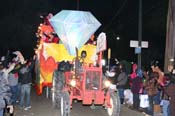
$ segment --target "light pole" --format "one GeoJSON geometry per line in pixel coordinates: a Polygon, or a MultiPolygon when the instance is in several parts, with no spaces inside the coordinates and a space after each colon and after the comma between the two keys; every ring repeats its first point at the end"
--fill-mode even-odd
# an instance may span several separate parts
{"type": "MultiPolygon", "coordinates": [[[[142,44],[142,0],[139,0],[139,6],[138,19],[138,46],[141,48],[142,47],[141,42],[142,44]]],[[[141,67],[141,53],[142,52],[138,53],[138,60],[137,58],[138,62],[138,66],[139,70],[141,67]]]]}

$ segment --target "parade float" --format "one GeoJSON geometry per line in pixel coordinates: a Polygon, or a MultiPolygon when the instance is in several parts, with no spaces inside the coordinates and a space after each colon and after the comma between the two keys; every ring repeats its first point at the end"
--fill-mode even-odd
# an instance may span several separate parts
{"type": "Polygon", "coordinates": [[[36,51],[37,57],[35,70],[36,72],[36,90],[38,95],[41,95],[44,87],[51,87],[52,99],[55,108],[60,108],[60,112],[61,116],[69,116],[73,101],[74,100],[82,101],[82,104],[91,106],[100,105],[104,106],[107,110],[109,116],[119,116],[120,110],[120,104],[118,95],[115,90],[110,88],[110,82],[107,80],[105,78],[102,71],[102,63],[101,63],[103,52],[106,48],[106,37],[105,33],[101,33],[97,38],[97,42],[93,39],[95,38],[94,34],[101,25],[100,23],[90,12],[84,11],[63,10],[54,16],[49,17],[45,23],[41,24],[38,29],[37,36],[39,39],[36,51]]]}

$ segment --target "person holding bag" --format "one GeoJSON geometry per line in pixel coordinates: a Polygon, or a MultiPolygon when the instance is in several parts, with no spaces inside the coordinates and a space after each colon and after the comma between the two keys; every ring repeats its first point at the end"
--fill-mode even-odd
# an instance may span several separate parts
{"type": "Polygon", "coordinates": [[[153,101],[154,103],[154,98],[158,93],[158,89],[159,85],[157,80],[159,76],[160,75],[156,72],[152,72],[150,75],[148,80],[147,80],[145,89],[148,95],[149,103],[148,112],[147,113],[152,116],[154,115],[154,106],[153,101]]]}

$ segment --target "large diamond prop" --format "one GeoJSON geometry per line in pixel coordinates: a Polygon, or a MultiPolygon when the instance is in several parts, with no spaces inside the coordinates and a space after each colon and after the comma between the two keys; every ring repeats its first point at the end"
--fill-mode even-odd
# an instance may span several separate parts
{"type": "Polygon", "coordinates": [[[64,10],[63,10],[54,16],[49,20],[52,26],[59,37],[63,43],[65,47],[71,55],[75,55],[76,53],[75,48],[76,48],[80,49],[88,40],[92,34],[94,34],[97,29],[101,26],[101,24],[90,12],[84,11],[65,10],[64,10]]]}

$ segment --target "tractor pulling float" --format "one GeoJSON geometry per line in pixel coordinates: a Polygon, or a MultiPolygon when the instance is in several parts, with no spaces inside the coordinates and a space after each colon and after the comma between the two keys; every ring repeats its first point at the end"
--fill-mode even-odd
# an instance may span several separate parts
{"type": "Polygon", "coordinates": [[[106,50],[106,38],[105,33],[102,33],[98,36],[96,44],[94,41],[93,33],[98,29],[101,24],[94,18],[90,12],[82,11],[62,10],[62,11],[48,19],[49,23],[40,25],[37,33],[39,40],[38,48],[36,50],[37,57],[36,64],[36,89],[38,95],[42,94],[43,87],[51,87],[52,99],[54,107],[60,109],[61,116],[70,116],[70,109],[72,108],[72,104],[74,100],[82,101],[82,105],[100,105],[104,107],[107,111],[109,116],[119,116],[120,110],[120,103],[118,94],[115,89],[110,89],[111,83],[106,78],[103,73],[102,68],[102,59],[103,51],[106,50]],[[48,35],[55,33],[59,36],[53,39],[53,36],[48,35]],[[77,18],[77,16],[82,16],[84,17],[77,18]],[[71,22],[67,21],[70,17],[71,22]],[[68,32],[64,32],[67,28],[68,32]],[[88,29],[88,30],[84,32],[84,29],[88,29]],[[79,25],[83,25],[82,27],[79,25]],[[68,42],[71,41],[71,43],[68,42]]]}

